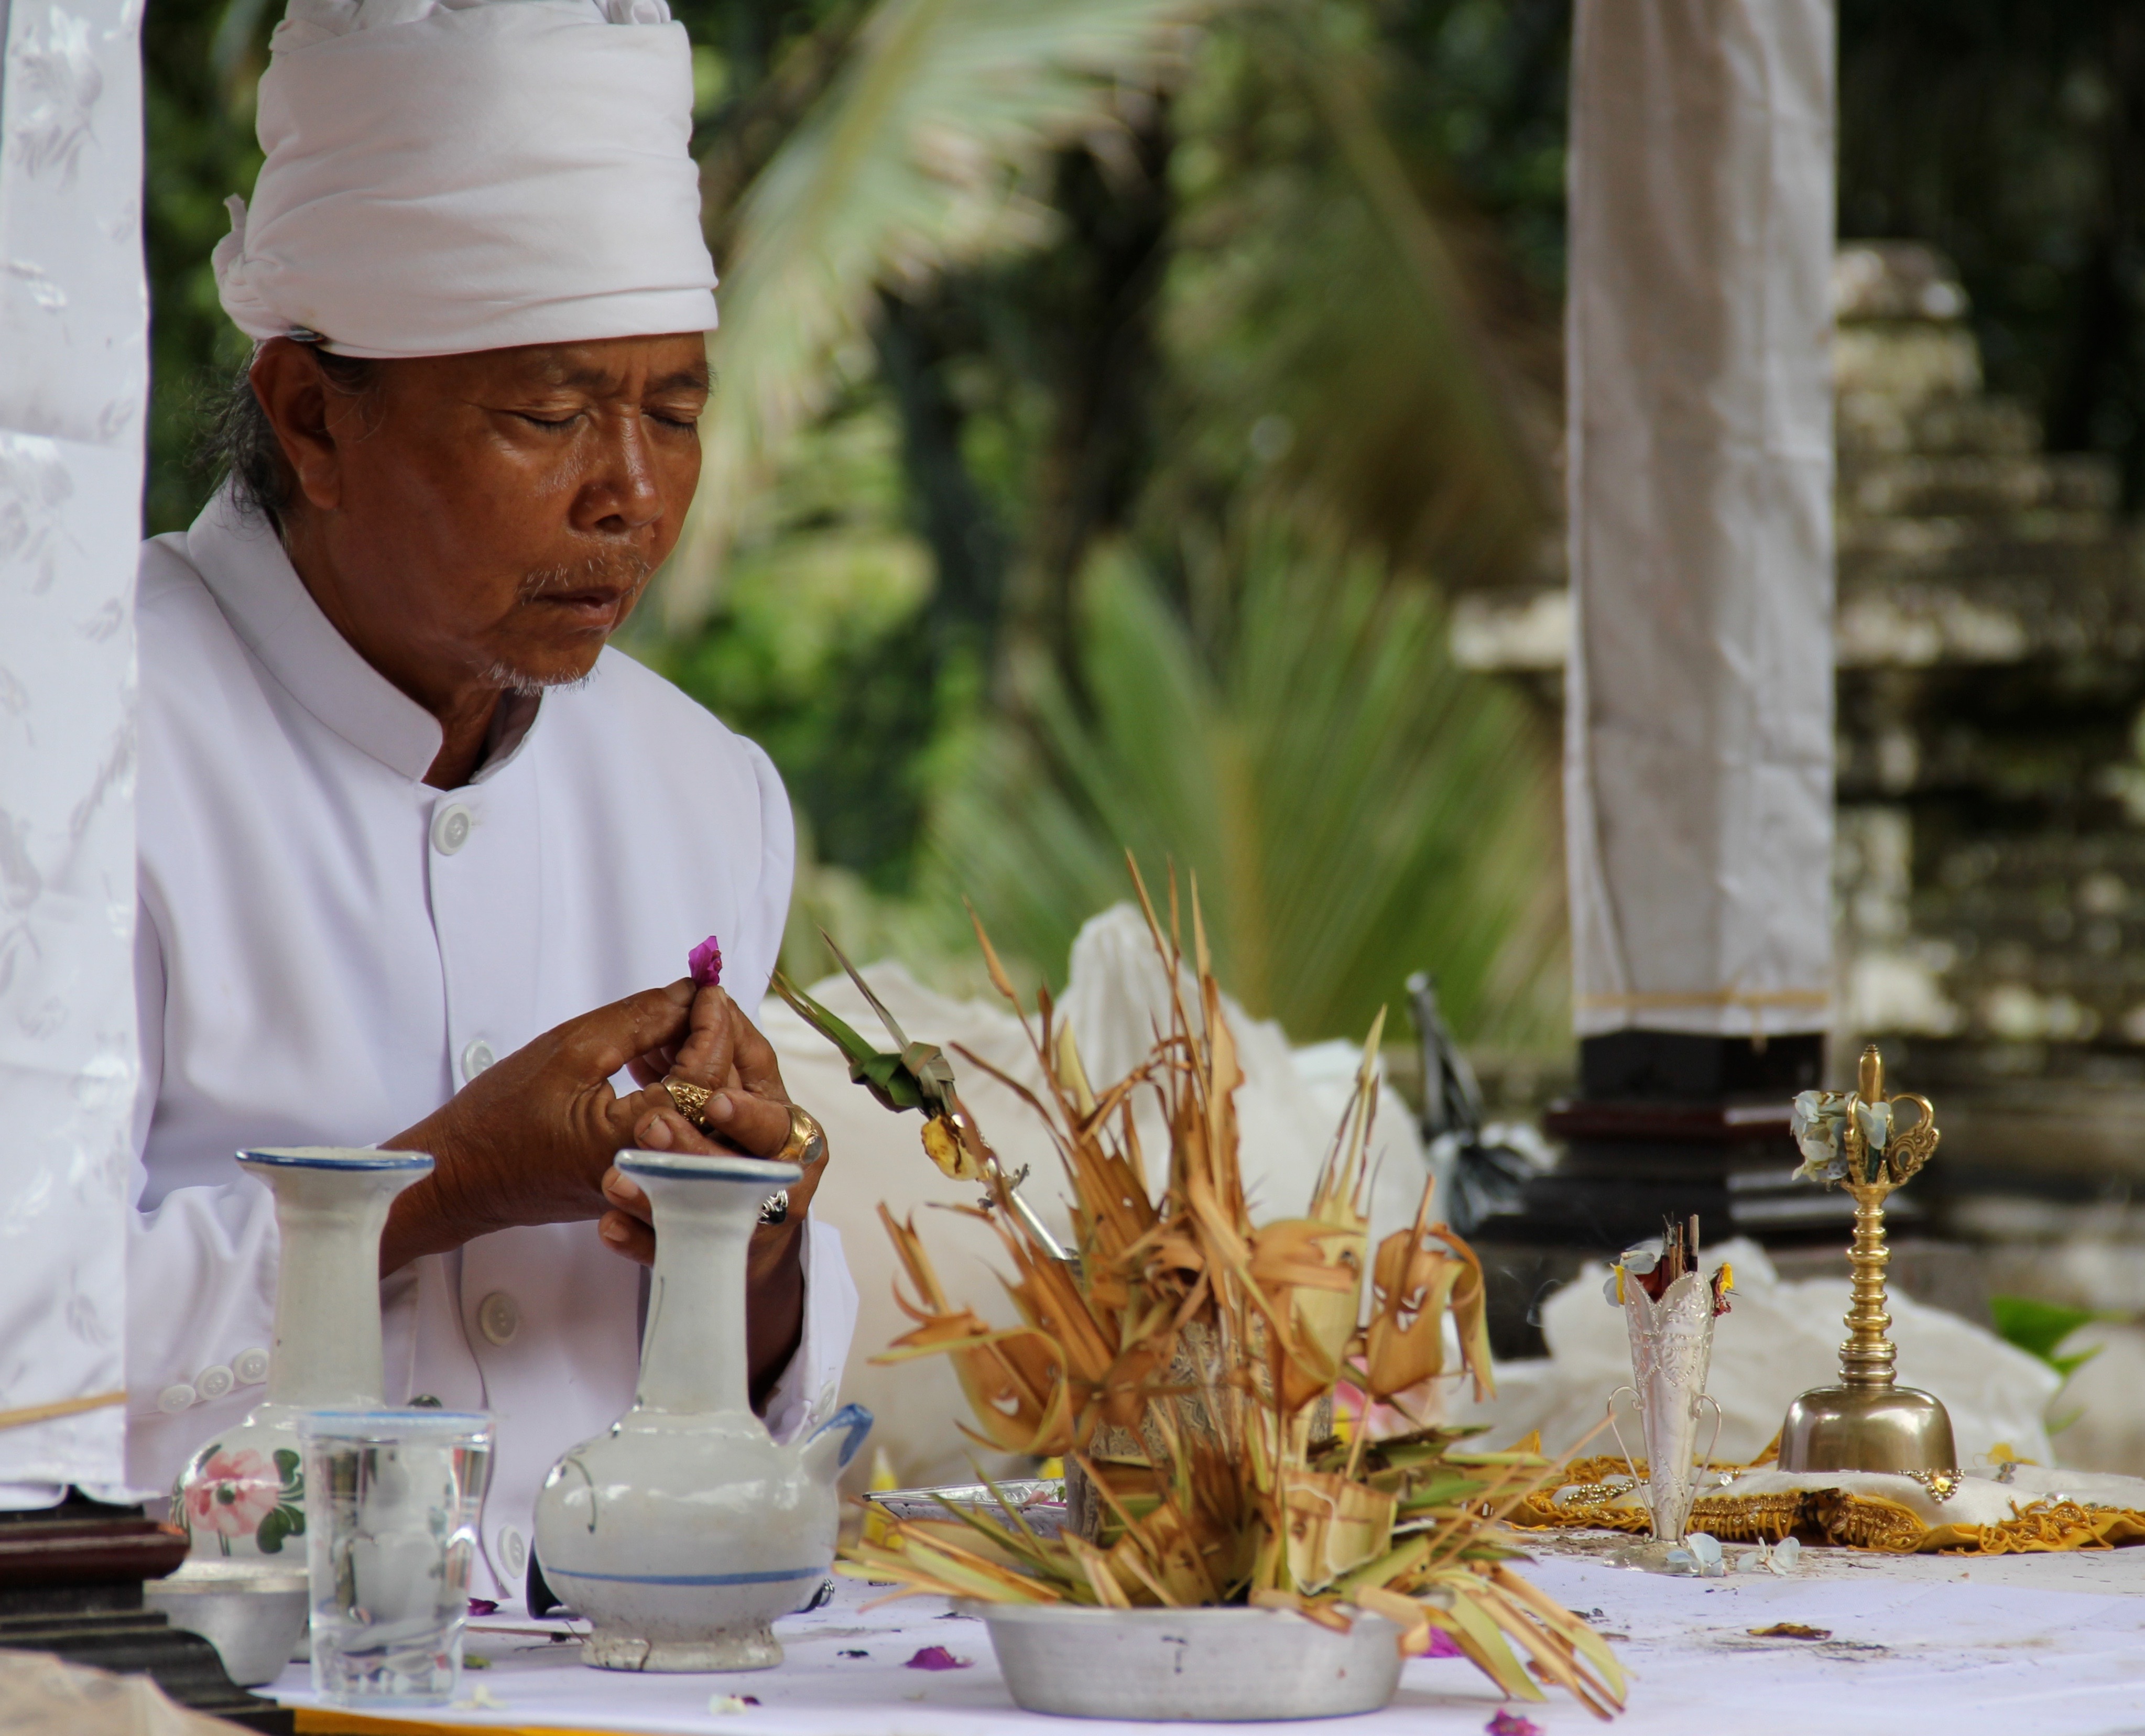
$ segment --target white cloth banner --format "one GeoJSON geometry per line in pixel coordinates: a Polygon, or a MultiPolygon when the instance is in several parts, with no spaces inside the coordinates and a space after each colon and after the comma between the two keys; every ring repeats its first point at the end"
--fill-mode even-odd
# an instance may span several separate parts
{"type": "MultiPolygon", "coordinates": [[[[114,1392],[122,1386],[130,1126],[137,1063],[132,958],[135,904],[133,584],[142,475],[147,315],[140,226],[142,112],[136,0],[15,0],[0,7],[6,49],[0,102],[0,1409],[27,1408],[114,1392]]],[[[122,1483],[123,1410],[108,1406],[0,1433],[0,1505],[48,1503],[71,1481],[106,1490],[122,1483]]]]}
{"type": "Polygon", "coordinates": [[[1580,0],[1575,40],[1569,177],[1568,480],[1575,640],[1568,664],[1566,784],[1575,1022],[1582,1037],[1632,1027],[1727,1037],[1811,1031],[1827,1023],[1833,759],[1830,276],[1834,222],[1834,0],[1580,0]]]}

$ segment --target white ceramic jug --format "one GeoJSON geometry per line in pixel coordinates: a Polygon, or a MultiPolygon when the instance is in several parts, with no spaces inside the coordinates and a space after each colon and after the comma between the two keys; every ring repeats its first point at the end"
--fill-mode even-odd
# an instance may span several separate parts
{"type": "Polygon", "coordinates": [[[809,1599],[829,1569],[839,1518],[835,1480],[869,1431],[869,1413],[846,1406],[801,1445],[779,1445],[749,1407],[745,1322],[748,1245],[764,1201],[802,1177],[796,1166],[746,1158],[625,1152],[616,1161],[647,1192],[658,1237],[638,1390],[632,1407],[607,1432],[568,1451],[549,1474],[535,1510],[538,1560],[552,1590],[594,1624],[581,1659],[596,1668],[664,1671],[734,1670],[773,1666],[784,1655],[769,1623],[809,1599]]]}
{"type": "Polygon", "coordinates": [[[304,1572],[304,1490],[296,1419],[312,1409],[376,1409],[382,1403],[383,1369],[378,1266],[380,1242],[391,1201],[434,1167],[427,1154],[364,1149],[303,1147],[242,1152],[237,1161],[274,1193],[280,1240],[273,1341],[265,1398],[237,1425],[220,1431],[194,1454],[175,1484],[172,1519],[191,1535],[191,1554],[174,1580],[304,1572]]]}

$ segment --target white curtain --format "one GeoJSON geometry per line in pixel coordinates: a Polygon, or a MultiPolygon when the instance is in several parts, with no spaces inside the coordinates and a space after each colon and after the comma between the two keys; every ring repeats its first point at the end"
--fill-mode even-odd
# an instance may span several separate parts
{"type": "Polygon", "coordinates": [[[1827,1016],[1833,764],[1830,304],[1834,200],[1834,0],[1579,0],[1573,62],[1567,328],[1570,542],[1575,634],[1568,667],[1566,783],[1576,1022],[1581,1037],[1631,1027],[1740,1037],[1822,1029],[1827,1016]]]}
{"type": "MultiPolygon", "coordinates": [[[[135,912],[133,579],[140,525],[147,383],[137,0],[0,0],[5,79],[0,82],[0,1408],[11,1410],[115,1392],[123,1384],[124,1263],[130,1117],[137,1063],[131,964],[135,912]]],[[[34,1499],[37,1485],[122,1485],[122,1409],[108,1406],[0,1433],[0,1491],[12,1505],[34,1499]]]]}

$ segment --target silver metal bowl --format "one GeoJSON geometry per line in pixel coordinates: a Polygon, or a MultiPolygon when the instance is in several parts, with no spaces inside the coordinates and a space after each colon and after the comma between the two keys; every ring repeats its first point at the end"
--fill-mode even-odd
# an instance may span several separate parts
{"type": "Polygon", "coordinates": [[[1032,1529],[1043,1535],[1057,1535],[1066,1519],[1066,1485],[1063,1479],[1013,1479],[998,1482],[996,1496],[989,1486],[980,1483],[868,1492],[865,1499],[898,1519],[946,1519],[948,1506],[968,1509],[1003,1522],[1004,1515],[997,1496],[1002,1496],[1032,1529]]]}
{"type": "Polygon", "coordinates": [[[281,1674],[309,1628],[310,1601],[307,1575],[301,1571],[192,1576],[183,1574],[143,1584],[144,1604],[165,1614],[172,1627],[198,1634],[213,1645],[232,1682],[244,1687],[269,1684],[281,1674]]]}
{"type": "Polygon", "coordinates": [[[1063,1715],[1162,1721],[1267,1721],[1349,1715],[1383,1709],[1396,1694],[1401,1670],[1398,1626],[1382,1617],[1358,1610],[1349,1633],[1340,1634],[1288,1611],[1242,1607],[1117,1610],[1065,1606],[1003,1605],[968,1602],[958,1606],[987,1624],[1006,1684],[1018,1705],[1032,1711],[1063,1715]]]}

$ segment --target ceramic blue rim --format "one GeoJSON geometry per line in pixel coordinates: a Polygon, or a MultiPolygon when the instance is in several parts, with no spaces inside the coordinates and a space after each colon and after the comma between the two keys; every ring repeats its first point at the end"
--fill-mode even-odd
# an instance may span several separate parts
{"type": "Polygon", "coordinates": [[[562,1567],[554,1568],[546,1563],[545,1575],[615,1583],[681,1587],[714,1587],[779,1583],[827,1577],[830,1569],[822,1566],[708,1574],[654,1574],[595,1572],[562,1567]]]}
{"type": "Polygon", "coordinates": [[[281,1167],[367,1171],[410,1171],[432,1168],[435,1161],[430,1155],[418,1152],[369,1151],[322,1147],[241,1150],[236,1155],[238,1161],[281,1167]]]}
{"type": "Polygon", "coordinates": [[[789,1186],[802,1180],[803,1167],[793,1163],[727,1155],[700,1155],[625,1150],[616,1154],[617,1167],[630,1173],[743,1182],[770,1186],[789,1186]]]}
{"type": "Polygon", "coordinates": [[[296,1424],[301,1436],[336,1439],[380,1439],[388,1441],[423,1435],[449,1434],[461,1437],[491,1432],[494,1420],[489,1413],[452,1411],[417,1406],[414,1408],[321,1409],[301,1413],[296,1424]]]}

